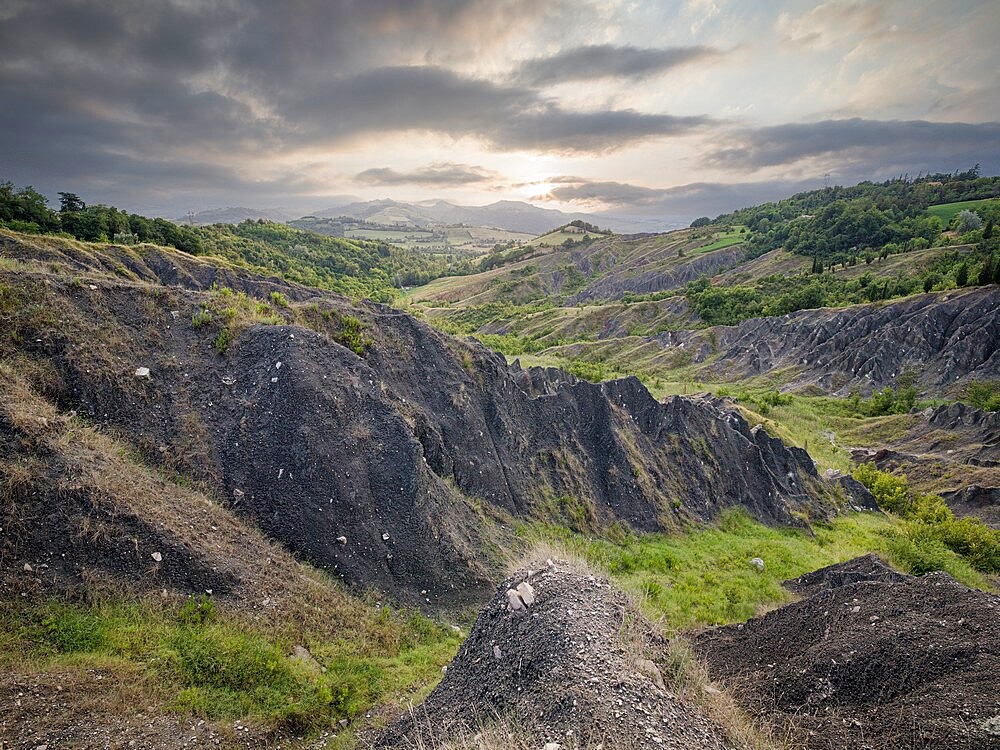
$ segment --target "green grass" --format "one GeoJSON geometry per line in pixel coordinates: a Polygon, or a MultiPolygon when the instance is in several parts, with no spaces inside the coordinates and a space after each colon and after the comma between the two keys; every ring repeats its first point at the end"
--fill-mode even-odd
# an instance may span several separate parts
{"type": "Polygon", "coordinates": [[[927,213],[938,218],[944,227],[948,226],[954,217],[958,215],[962,210],[975,210],[996,202],[996,199],[983,199],[979,200],[974,200],[935,205],[928,208],[927,213]]]}
{"type": "MultiPolygon", "coordinates": [[[[724,514],[717,524],[678,535],[627,536],[619,541],[590,538],[552,527],[522,530],[523,534],[558,542],[607,573],[624,589],[636,596],[650,616],[660,619],[670,631],[743,621],[759,614],[762,610],[788,602],[794,597],[780,585],[786,579],[875,550],[906,572],[913,570],[914,561],[926,562],[920,542],[909,537],[903,523],[884,514],[852,514],[839,517],[827,524],[814,524],[812,534],[803,530],[767,527],[751,519],[745,511],[734,510],[724,514]],[[765,561],[765,571],[760,572],[748,561],[757,556],[765,561]]],[[[955,552],[935,549],[933,563],[968,585],[988,589],[988,581],[955,552]]]]}
{"type": "Polygon", "coordinates": [[[700,247],[695,250],[691,251],[691,254],[701,254],[721,249],[742,243],[746,240],[746,236],[739,233],[733,233],[724,236],[707,245],[700,247]]]}
{"type": "Polygon", "coordinates": [[[26,663],[41,669],[84,667],[97,664],[126,673],[145,675],[169,711],[211,719],[244,719],[275,729],[305,733],[329,726],[342,717],[352,717],[403,694],[425,694],[441,676],[441,669],[454,655],[461,640],[456,633],[417,614],[398,614],[385,609],[375,612],[383,639],[359,641],[352,632],[344,632],[341,640],[316,639],[303,634],[269,633],[231,616],[219,616],[209,604],[171,609],[152,604],[120,601],[87,606],[51,601],[0,612],[0,668],[24,667],[26,663]],[[305,644],[325,671],[289,657],[296,644],[305,644]]]}

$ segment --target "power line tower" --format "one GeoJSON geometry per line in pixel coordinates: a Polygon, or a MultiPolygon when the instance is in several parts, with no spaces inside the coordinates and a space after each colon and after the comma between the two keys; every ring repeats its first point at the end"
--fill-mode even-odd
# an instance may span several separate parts
{"type": "Polygon", "coordinates": [[[188,224],[192,226],[194,225],[195,213],[193,210],[189,210],[187,214],[188,224]]]}
{"type": "Polygon", "coordinates": [[[829,180],[831,176],[832,175],[828,172],[824,174],[824,189],[829,188],[829,180]]]}

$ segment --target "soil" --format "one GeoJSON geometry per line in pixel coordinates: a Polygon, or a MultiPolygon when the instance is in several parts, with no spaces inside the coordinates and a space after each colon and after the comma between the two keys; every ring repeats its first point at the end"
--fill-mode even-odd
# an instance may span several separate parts
{"type": "Polygon", "coordinates": [[[605,748],[671,748],[693,750],[728,747],[720,731],[695,708],[664,687],[660,673],[666,642],[606,580],[553,565],[539,572],[523,571],[504,582],[481,612],[468,637],[434,693],[376,740],[376,748],[415,748],[473,734],[494,721],[517,728],[528,746],[557,742],[565,749],[595,747],[601,742],[605,748]],[[535,601],[512,612],[507,592],[528,581],[535,601]]]}
{"type": "Polygon", "coordinates": [[[941,572],[914,578],[893,573],[869,556],[798,578],[789,587],[810,596],[745,623],[708,631],[695,638],[695,650],[707,661],[712,677],[725,682],[744,707],[780,725],[787,725],[794,739],[812,749],[904,750],[909,748],[982,750],[1000,746],[1000,596],[970,589],[941,572]]]}

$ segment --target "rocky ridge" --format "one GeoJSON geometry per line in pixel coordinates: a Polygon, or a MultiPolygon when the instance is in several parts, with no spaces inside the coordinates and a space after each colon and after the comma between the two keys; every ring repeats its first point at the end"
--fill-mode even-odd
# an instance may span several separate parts
{"type": "Polygon", "coordinates": [[[893,302],[836,309],[804,310],[781,317],[752,319],[735,326],[719,326],[703,331],[667,332],[653,339],[667,357],[678,347],[690,352],[691,360],[703,377],[721,376],[727,382],[779,371],[788,388],[815,386],[829,394],[845,396],[855,389],[864,394],[895,384],[897,377],[910,370],[915,374],[917,387],[927,393],[947,393],[975,378],[994,377],[1000,369],[1000,291],[995,285],[964,290],[919,295],[893,302]]]}
{"type": "Polygon", "coordinates": [[[496,546],[511,518],[556,519],[585,531],[620,522],[642,531],[671,528],[686,519],[709,519],[726,507],[740,504],[766,523],[800,523],[801,516],[825,516],[842,501],[842,493],[823,484],[807,454],[773,439],[720,402],[676,397],[661,404],[634,378],[592,385],[555,370],[523,370],[477,344],[446,337],[398,310],[372,304],[352,305],[341,297],[264,278],[160,248],[130,249],[8,238],[4,248],[25,265],[19,272],[0,274],[14,301],[5,312],[17,333],[3,354],[45,371],[36,384],[46,398],[127,439],[149,462],[205,484],[225,504],[296,554],[358,586],[370,586],[421,606],[462,606],[480,600],[491,587],[493,561],[483,552],[496,546]],[[218,342],[235,292],[263,301],[277,290],[290,302],[282,320],[235,329],[221,353],[218,342]],[[358,318],[360,330],[350,347],[342,344],[344,321],[358,318]]]}

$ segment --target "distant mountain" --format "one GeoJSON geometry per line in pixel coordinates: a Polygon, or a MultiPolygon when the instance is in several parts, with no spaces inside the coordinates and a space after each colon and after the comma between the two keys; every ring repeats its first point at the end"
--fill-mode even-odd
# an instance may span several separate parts
{"type": "Polygon", "coordinates": [[[410,203],[384,199],[336,206],[316,212],[312,215],[329,218],[345,216],[381,224],[420,227],[461,224],[496,228],[539,235],[578,219],[623,233],[658,231],[679,228],[683,224],[676,222],[651,220],[647,217],[638,218],[565,212],[555,209],[541,208],[525,202],[504,200],[484,206],[461,206],[441,200],[410,203]]]}
{"type": "Polygon", "coordinates": [[[287,212],[281,209],[258,209],[242,207],[228,207],[204,210],[175,219],[176,223],[183,224],[208,225],[218,223],[224,223],[237,224],[248,219],[254,220],[261,219],[283,223],[295,218],[295,214],[287,212]]]}

